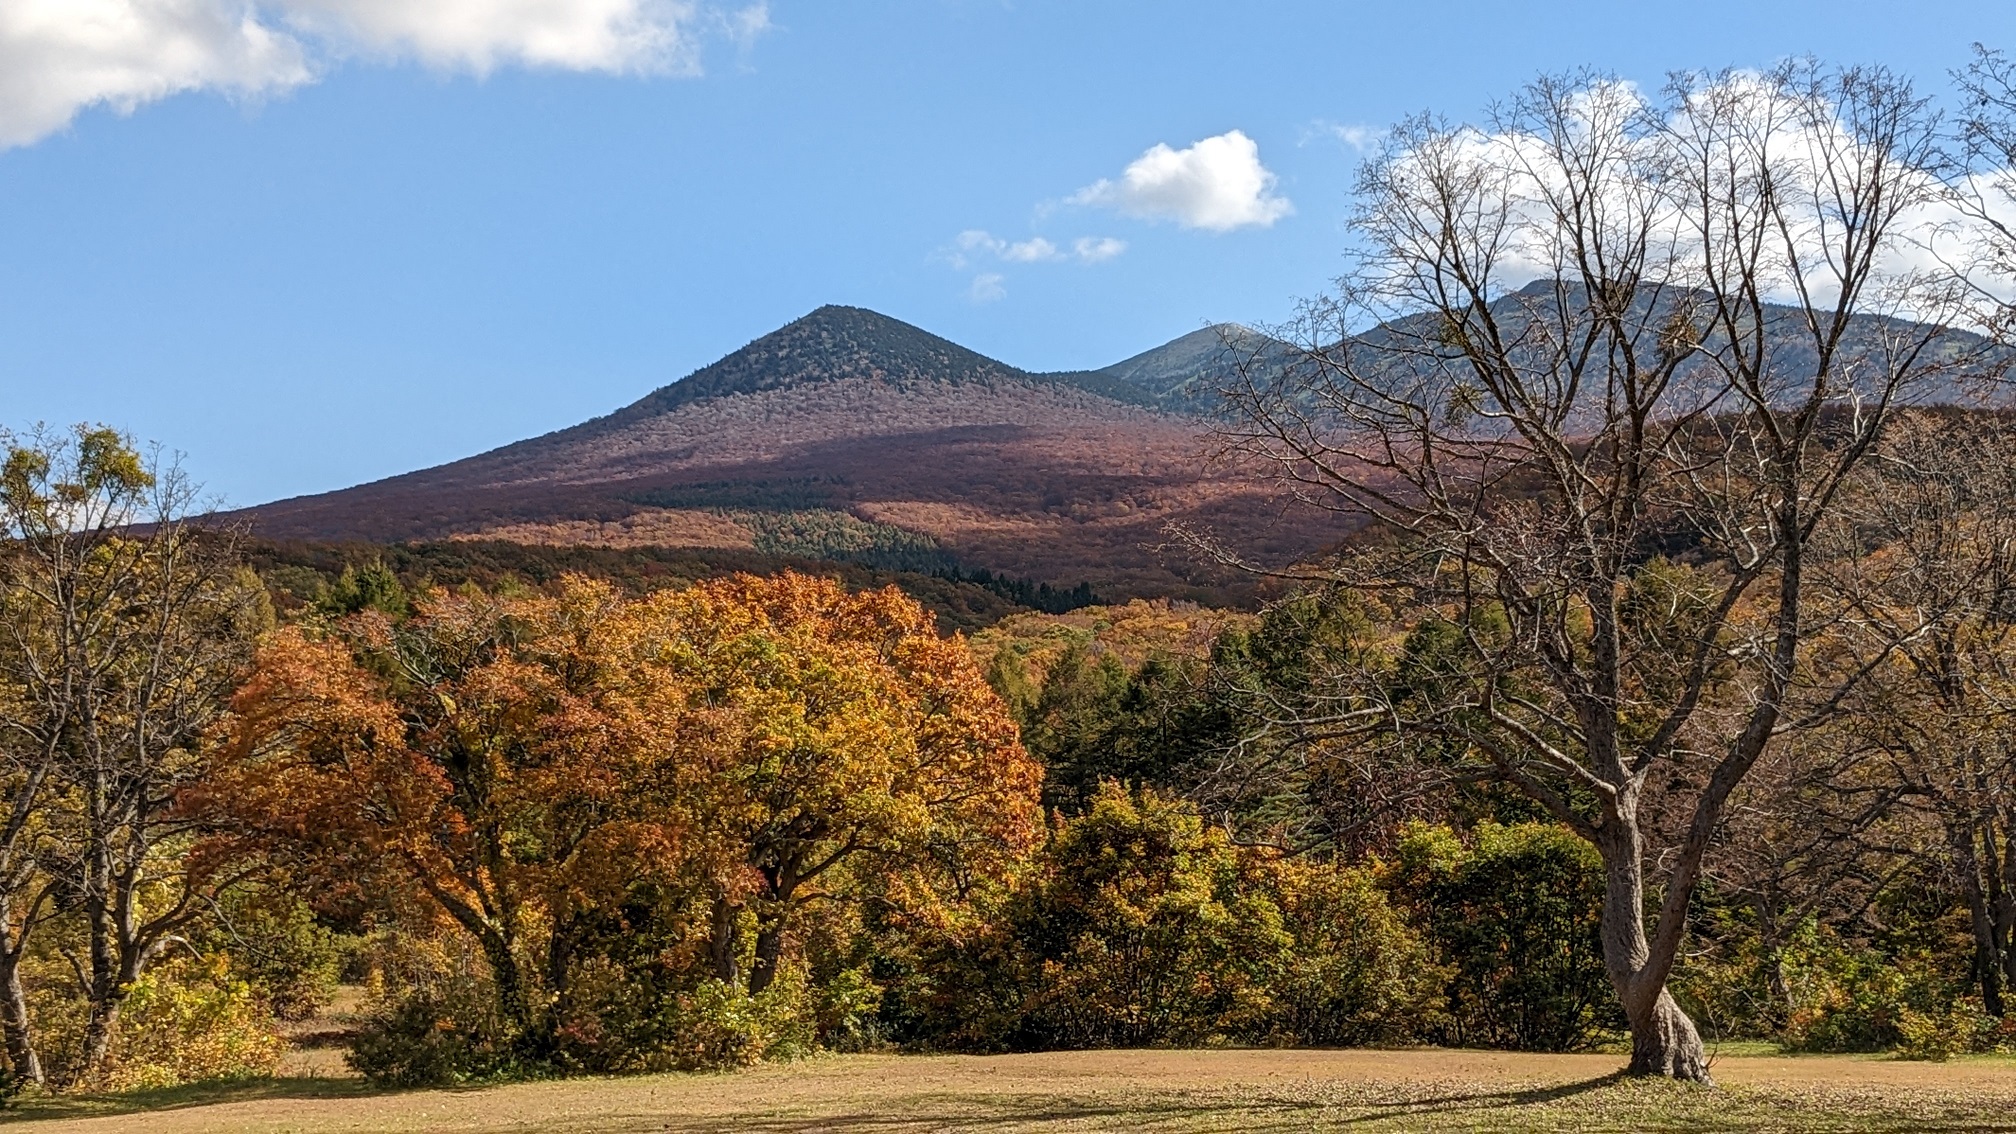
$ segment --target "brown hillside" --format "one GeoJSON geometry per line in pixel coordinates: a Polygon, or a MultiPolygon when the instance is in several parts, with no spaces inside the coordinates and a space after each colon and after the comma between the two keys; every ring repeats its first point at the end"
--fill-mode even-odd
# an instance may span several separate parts
{"type": "Polygon", "coordinates": [[[1257,479],[1208,462],[1209,434],[1200,421],[1112,398],[1094,377],[1028,375],[867,311],[824,309],[609,417],[458,462],[346,490],[251,509],[258,534],[278,539],[505,539],[524,543],[765,549],[765,540],[818,539],[838,557],[896,553],[1057,583],[1089,582],[1118,592],[1163,593],[1234,581],[1179,552],[1159,550],[1171,520],[1216,529],[1258,556],[1283,562],[1318,551],[1345,534],[1334,518],[1288,510],[1257,479]]]}

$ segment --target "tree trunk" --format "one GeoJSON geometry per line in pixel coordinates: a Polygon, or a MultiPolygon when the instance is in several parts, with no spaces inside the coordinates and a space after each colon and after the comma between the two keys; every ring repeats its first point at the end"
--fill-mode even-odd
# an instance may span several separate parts
{"type": "Polygon", "coordinates": [[[1992,929],[1990,934],[1991,960],[2001,966],[1999,984],[2004,993],[2005,1007],[2007,990],[2016,986],[2016,950],[2011,949],[2011,934],[2016,931],[2016,828],[2007,806],[1990,812],[1989,838],[1994,839],[1999,850],[2000,869],[1988,904],[1992,929]]]}
{"type": "Polygon", "coordinates": [[[88,1003],[87,1021],[76,1062],[64,1070],[63,1086],[74,1086],[88,1081],[104,1068],[123,1004],[137,970],[126,950],[120,948],[125,939],[117,931],[126,927],[116,922],[120,911],[114,911],[103,896],[112,893],[112,872],[102,847],[95,852],[87,868],[91,897],[85,904],[89,942],[90,975],[84,989],[88,1003]]]}
{"type": "Polygon", "coordinates": [[[755,955],[750,974],[749,990],[752,995],[760,993],[774,981],[780,960],[783,937],[782,916],[778,914],[765,919],[758,931],[755,943],[755,955]]]}
{"type": "Polygon", "coordinates": [[[709,957],[716,979],[733,986],[740,978],[738,933],[739,909],[723,897],[716,897],[713,904],[709,948],[709,957]]]}
{"type": "Polygon", "coordinates": [[[514,1038],[522,1041],[532,1030],[531,1013],[517,956],[510,941],[503,935],[494,931],[481,934],[480,939],[487,961],[491,968],[500,1012],[517,1034],[514,1038]]]}
{"type": "Polygon", "coordinates": [[[65,1076],[64,1086],[74,1086],[86,1082],[106,1065],[126,992],[123,988],[113,994],[93,997],[89,1012],[77,1063],[65,1076]]]}
{"type": "Polygon", "coordinates": [[[1628,1012],[1634,1048],[1628,1073],[1643,1076],[1659,1076],[1712,1085],[1704,1046],[1692,1021],[1662,985],[1649,1005],[1640,1012],[1628,1012]]]}
{"type": "Polygon", "coordinates": [[[1973,966],[1982,996],[1984,1011],[1998,1019],[2004,1015],[2002,988],[2002,965],[1996,938],[1994,913],[1986,887],[1982,885],[1981,866],[1975,847],[1976,832],[1972,823],[1956,817],[1948,822],[1949,847],[1955,859],[1964,899],[1970,913],[1970,924],[1975,946],[1973,966]]]}
{"type": "Polygon", "coordinates": [[[40,1086],[46,1084],[46,1074],[33,1041],[32,1027],[19,970],[20,954],[0,952],[0,1035],[4,1035],[6,1052],[16,1085],[30,1083],[40,1086]]]}
{"type": "Polygon", "coordinates": [[[1665,988],[1672,957],[1653,958],[1645,930],[1641,836],[1622,806],[1609,815],[1599,833],[1598,848],[1605,864],[1606,890],[1600,926],[1605,963],[1628,1019],[1634,1047],[1628,1071],[1632,1075],[1659,1076],[1712,1085],[1705,1048],[1694,1024],[1665,988]]]}

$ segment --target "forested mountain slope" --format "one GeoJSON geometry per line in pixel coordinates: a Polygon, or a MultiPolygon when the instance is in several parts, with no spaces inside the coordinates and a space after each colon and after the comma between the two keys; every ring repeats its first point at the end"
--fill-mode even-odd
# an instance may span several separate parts
{"type": "Polygon", "coordinates": [[[1212,465],[1207,424],[1196,415],[1157,407],[1183,401],[1209,370],[1218,332],[1208,329],[1104,371],[1040,375],[1003,364],[894,319],[856,308],[825,307],[610,415],[453,463],[345,490],[261,506],[245,513],[265,538],[388,541],[464,538],[617,546],[719,548],[842,560],[896,569],[985,569],[1052,583],[1088,582],[1119,593],[1169,593],[1230,583],[1234,577],[1160,546],[1171,521],[1219,529],[1261,554],[1285,561],[1319,551],[1342,536],[1346,527],[1314,510],[1279,523],[1284,507],[1269,487],[1242,470],[1212,465]]]}

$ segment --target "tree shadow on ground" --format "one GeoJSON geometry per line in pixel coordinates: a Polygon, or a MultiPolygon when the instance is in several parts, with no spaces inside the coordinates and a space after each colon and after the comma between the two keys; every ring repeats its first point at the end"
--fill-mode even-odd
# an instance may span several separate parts
{"type": "Polygon", "coordinates": [[[1434,1097],[1400,1100],[1386,1103],[1368,1102],[1356,1104],[1372,1113],[1339,1120],[1339,1125],[1359,1124],[1396,1118],[1479,1110],[1497,1110],[1546,1104],[1625,1082],[1632,1078],[1627,1071],[1618,1071],[1581,1081],[1545,1087],[1493,1090],[1457,1091],[1434,1097]]]}
{"type": "MultiPolygon", "coordinates": [[[[1307,1130],[1320,1112],[1344,1110],[1356,1113],[1325,1116],[1319,1124],[1342,1128],[1365,1123],[1474,1110],[1501,1110],[1556,1101],[1613,1084],[1626,1078],[1621,1072],[1575,1083],[1519,1090],[1481,1090],[1388,1102],[1256,1096],[1225,1098],[1170,1097],[1155,1099],[1094,1100],[1035,1096],[986,1096],[957,1093],[905,1097],[902,1109],[869,1113],[800,1115],[756,1114],[673,1120],[661,1128],[684,1134],[807,1134],[813,1131],[869,1133],[879,1131],[980,1131],[1048,1124],[1123,1124],[1130,1129],[1178,1129],[1219,1128],[1211,1122],[1215,1116],[1245,1134],[1266,1134],[1278,1130],[1307,1130]]],[[[666,1116],[636,1114],[624,1118],[666,1120],[666,1116]]]]}
{"type": "MultiPolygon", "coordinates": [[[[1451,1089],[1405,1099],[1246,1096],[1127,1098],[1120,1099],[1018,1095],[923,1094],[888,1100],[894,1104],[870,1113],[764,1113],[757,1108],[732,1116],[683,1117],[639,1113],[608,1117],[608,1130],[654,1129],[683,1134],[905,1134],[912,1131],[984,1132],[1057,1128],[1162,1131],[1236,1130],[1243,1134],[1284,1134],[1319,1129],[1380,1128],[1389,1123],[1409,1129],[1489,1127],[1551,1129],[1574,1120],[1558,1111],[1528,1111],[1628,1083],[1633,1078],[1621,1071],[1589,1079],[1544,1087],[1451,1089]]],[[[1906,1134],[1927,1130],[2016,1133],[2016,1123],[1988,1123],[1961,1115],[1945,1120],[1889,1115],[1858,1115],[1843,1126],[1843,1115],[1814,1115],[1811,1129],[1852,1129],[1861,1134],[1906,1134]]],[[[1638,1116],[1620,1112],[1602,1126],[1607,1129],[1654,1129],[1675,1134],[1723,1134],[1752,1127],[1756,1116],[1725,1113],[1709,1104],[1695,1113],[1671,1112],[1638,1116]]],[[[1787,1114],[1784,1130],[1804,1129],[1795,1114],[1787,1114]]]]}
{"type": "Polygon", "coordinates": [[[392,1093],[392,1089],[375,1087],[359,1077],[286,1076],[282,1077],[210,1081],[171,1087],[98,1094],[36,1095],[15,1099],[0,1115],[0,1125],[125,1115],[142,1112],[170,1111],[234,1102],[355,1098],[392,1093]]]}

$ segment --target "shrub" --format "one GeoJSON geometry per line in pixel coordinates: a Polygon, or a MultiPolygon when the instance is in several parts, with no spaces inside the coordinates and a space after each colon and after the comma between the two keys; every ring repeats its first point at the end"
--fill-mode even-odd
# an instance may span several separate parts
{"type": "Polygon", "coordinates": [[[1239,859],[1223,831],[1205,826],[1193,807],[1146,790],[1131,793],[1110,782],[1100,787],[1085,815],[1062,826],[1043,855],[1043,868],[1016,916],[1018,936],[1030,956],[1033,980],[1019,1041],[1037,1047],[1085,1047],[1184,1044],[1250,1031],[1263,1024],[1268,1009],[1266,982],[1290,944],[1278,908],[1262,888],[1243,876],[1239,859]]]}
{"type": "Polygon", "coordinates": [[[1904,1059],[1943,1062],[1954,1055],[1989,1049],[1994,1046],[1994,1032],[1997,1022],[1982,1011],[1978,1001],[1967,998],[1954,1001],[1941,1010],[1925,1013],[1908,1007],[1899,1010],[1897,1025],[1898,1034],[1897,1054],[1904,1059]]]}
{"type": "Polygon", "coordinates": [[[1446,985],[1447,1039],[1456,1044],[1548,1051],[1573,1050],[1587,1045],[1603,1028],[1617,1026],[1619,1013],[1601,957],[1600,918],[1604,881],[1596,851],[1564,828],[1537,822],[1506,826],[1489,822],[1478,825],[1467,843],[1445,826],[1412,825],[1403,835],[1395,863],[1388,868],[1387,884],[1414,915],[1452,973],[1446,985]]]}
{"type": "Polygon", "coordinates": [[[376,1085],[403,1088],[452,1085],[466,1082],[515,1077],[526,1070],[507,1040],[484,1014],[488,1006],[459,998],[452,1000],[437,993],[423,993],[393,1002],[370,1014],[365,1025],[354,1038],[347,1059],[350,1066],[376,1085]]]}
{"type": "Polygon", "coordinates": [[[373,942],[365,1019],[347,1057],[350,1066],[375,1084],[402,1088],[445,1085],[514,1077],[538,1070],[523,1059],[518,1036],[511,1034],[496,1010],[497,999],[486,967],[459,938],[435,939],[396,934],[373,942]]]}
{"type": "Polygon", "coordinates": [[[884,991],[863,965],[840,970],[818,985],[815,991],[814,1013],[819,1046],[841,1052],[859,1052],[878,1046],[883,1040],[880,1013],[884,991]]]}
{"type": "Polygon", "coordinates": [[[157,1088],[198,1081],[254,1077],[273,1074],[285,1047],[260,996],[248,982],[234,975],[229,958],[215,953],[206,960],[179,959],[154,966],[134,984],[122,1012],[122,1023],[102,1087],[118,1090],[157,1088]]]}
{"type": "Polygon", "coordinates": [[[232,959],[233,970],[266,1000],[275,1016],[283,1020],[305,1020],[332,1000],[348,952],[344,939],[318,923],[312,911],[296,894],[276,890],[234,891],[221,903],[219,925],[210,935],[212,947],[225,951],[232,959]]]}
{"type": "Polygon", "coordinates": [[[1963,987],[1939,964],[1941,959],[1919,948],[1891,955],[1872,948],[1850,947],[1824,928],[1808,923],[1780,954],[1790,1006],[1782,1039],[1788,1050],[1816,1052],[1872,1052],[1894,1050],[1908,1058],[1943,1059],[1957,1053],[1993,1046],[1992,1022],[1984,1018],[1976,1001],[1959,995],[1963,987]]]}
{"type": "Polygon", "coordinates": [[[1300,1044],[1342,1046],[1406,1042],[1431,1034],[1441,1024],[1443,992],[1450,971],[1436,963],[1432,949],[1393,907],[1371,872],[1289,862],[1278,865],[1274,878],[1292,945],[1270,983],[1273,1005],[1272,1039],[1300,1044]]]}
{"type": "Polygon", "coordinates": [[[802,1058],[817,1047],[816,1020],[812,1012],[803,968],[786,964],[763,992],[751,995],[743,986],[711,979],[701,983],[695,991],[680,999],[678,1039],[673,1052],[675,1066],[691,1070],[710,1070],[749,1066],[768,1060],[802,1058]]]}

